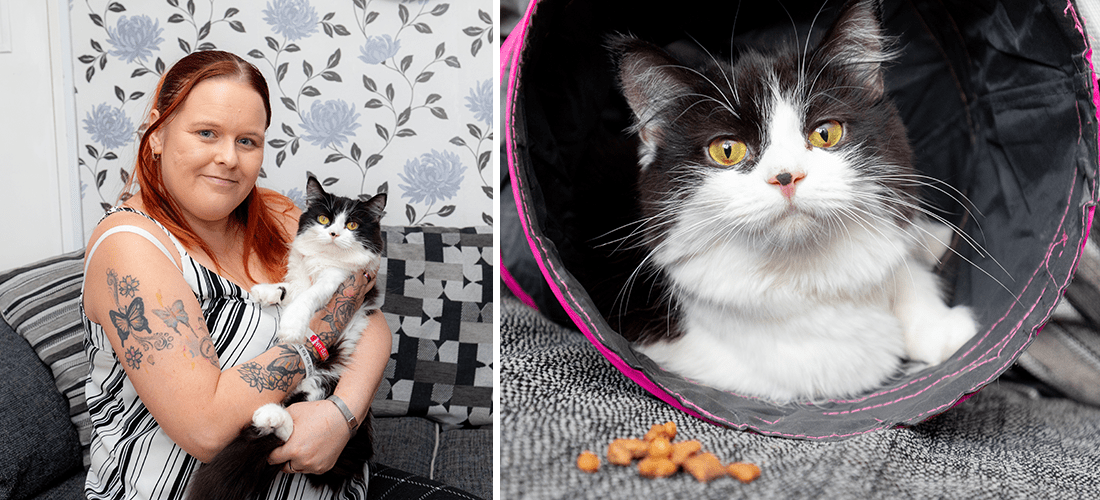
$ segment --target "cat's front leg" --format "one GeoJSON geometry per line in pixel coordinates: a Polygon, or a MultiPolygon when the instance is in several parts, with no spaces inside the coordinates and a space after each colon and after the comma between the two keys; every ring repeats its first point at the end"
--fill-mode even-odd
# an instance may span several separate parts
{"type": "Polygon", "coordinates": [[[894,310],[903,326],[907,355],[912,360],[935,365],[947,360],[976,333],[978,326],[969,307],[965,306],[948,307],[944,302],[937,277],[915,260],[909,260],[895,272],[896,292],[894,310]]]}
{"type": "Polygon", "coordinates": [[[308,342],[308,328],[313,315],[330,301],[341,283],[348,277],[350,273],[339,269],[329,269],[319,273],[315,276],[311,285],[300,293],[296,295],[293,301],[285,307],[280,319],[278,337],[282,342],[303,343],[308,342]]]}
{"type": "Polygon", "coordinates": [[[280,304],[288,297],[289,284],[285,283],[276,283],[274,284],[258,284],[252,287],[249,293],[263,306],[267,306],[276,304],[280,304]]]}

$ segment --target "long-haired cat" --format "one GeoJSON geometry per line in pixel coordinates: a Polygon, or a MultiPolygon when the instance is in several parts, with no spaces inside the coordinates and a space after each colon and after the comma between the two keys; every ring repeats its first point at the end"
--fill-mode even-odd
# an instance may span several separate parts
{"type": "MultiPolygon", "coordinates": [[[[313,315],[330,301],[341,284],[354,273],[368,270],[375,274],[379,268],[384,244],[380,224],[386,201],[386,194],[379,194],[365,201],[328,194],[315,177],[309,176],[307,182],[307,207],[300,218],[298,232],[290,247],[285,283],[257,284],[250,292],[262,305],[285,304],[280,317],[278,341],[304,346],[313,351],[308,325],[313,315]]],[[[337,339],[324,346],[329,357],[316,363],[315,372],[301,381],[281,404],[269,404],[256,409],[250,426],[208,463],[201,466],[190,486],[189,499],[253,499],[266,490],[283,464],[267,464],[267,456],[289,438],[293,431],[293,421],[284,406],[303,401],[316,401],[332,395],[362,332],[368,323],[368,313],[377,308],[378,288],[373,288],[337,339]]],[[[324,474],[308,476],[312,483],[338,489],[349,479],[363,477],[365,464],[373,454],[369,416],[349,441],[334,467],[324,474]]]]}
{"type": "Polygon", "coordinates": [[[669,316],[626,335],[640,351],[663,367],[704,385],[778,402],[805,401],[852,396],[873,389],[899,373],[903,358],[930,364],[940,364],[975,334],[977,326],[968,307],[946,305],[932,265],[941,240],[933,236],[915,186],[924,183],[915,172],[903,122],[885,93],[883,64],[891,59],[874,1],[853,1],[845,5],[816,48],[784,47],[773,53],[745,52],[731,65],[713,59],[698,67],[688,67],[657,46],[628,36],[616,37],[609,46],[617,58],[621,89],[636,118],[634,130],[640,141],[638,186],[642,219],[638,225],[647,254],[643,266],[656,273],[655,286],[663,291],[669,316]]]}

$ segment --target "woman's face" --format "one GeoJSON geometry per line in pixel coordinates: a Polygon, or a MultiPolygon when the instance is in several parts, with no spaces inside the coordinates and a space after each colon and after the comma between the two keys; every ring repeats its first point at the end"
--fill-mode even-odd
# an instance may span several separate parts
{"type": "MultiPolygon", "coordinates": [[[[222,222],[245,199],[254,186],[262,164],[266,115],[261,96],[248,85],[233,78],[212,78],[198,83],[172,117],[151,136],[152,153],[160,155],[161,176],[168,193],[183,211],[190,224],[222,222]]],[[[158,113],[154,109],[151,118],[156,119],[158,113]]]]}

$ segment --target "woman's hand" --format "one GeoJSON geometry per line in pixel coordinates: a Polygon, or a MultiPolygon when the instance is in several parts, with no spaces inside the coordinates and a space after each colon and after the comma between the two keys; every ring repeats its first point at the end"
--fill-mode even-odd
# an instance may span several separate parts
{"type": "Polygon", "coordinates": [[[351,436],[347,423],[342,413],[331,401],[322,400],[292,404],[287,409],[294,422],[294,430],[288,441],[271,452],[268,458],[269,464],[284,464],[282,471],[288,473],[299,473],[322,474],[333,467],[351,436]]]}

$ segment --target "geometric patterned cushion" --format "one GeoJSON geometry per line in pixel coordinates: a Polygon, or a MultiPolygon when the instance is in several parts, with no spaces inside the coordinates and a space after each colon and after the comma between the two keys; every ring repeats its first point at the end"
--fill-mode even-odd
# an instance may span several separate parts
{"type": "Polygon", "coordinates": [[[379,274],[378,286],[386,287],[382,309],[393,335],[391,357],[372,407],[375,416],[420,416],[434,421],[447,428],[484,426],[492,423],[493,367],[493,307],[492,228],[488,226],[461,228],[445,228],[429,226],[383,227],[386,239],[386,256],[379,274]]]}
{"type": "Polygon", "coordinates": [[[90,419],[85,397],[85,385],[89,372],[89,365],[83,346],[83,331],[80,314],[80,294],[82,282],[84,250],[80,249],[0,274],[0,315],[19,334],[24,337],[51,371],[58,390],[69,402],[70,417],[77,429],[87,465],[87,452],[90,441],[90,419]]]}

